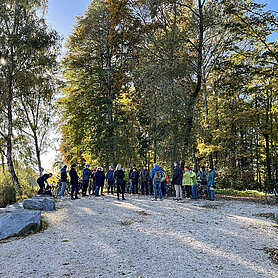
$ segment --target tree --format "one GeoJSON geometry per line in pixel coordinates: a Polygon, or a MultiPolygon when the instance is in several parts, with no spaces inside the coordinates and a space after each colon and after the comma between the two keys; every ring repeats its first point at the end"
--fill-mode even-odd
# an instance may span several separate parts
{"type": "MultiPolygon", "coordinates": [[[[52,49],[56,47],[57,39],[57,33],[49,29],[45,22],[43,15],[38,17],[39,11],[45,11],[47,1],[31,0],[5,0],[0,2],[0,47],[2,55],[6,61],[6,65],[1,67],[0,76],[2,100],[0,113],[2,121],[1,136],[5,142],[5,152],[10,175],[14,185],[20,189],[20,184],[14,169],[13,160],[13,144],[15,137],[14,129],[17,128],[19,117],[17,110],[23,95],[27,96],[26,86],[28,86],[28,81],[35,79],[35,78],[41,70],[43,75],[47,69],[51,67],[55,53],[52,49]]],[[[29,91],[30,95],[33,92],[29,91]]]]}

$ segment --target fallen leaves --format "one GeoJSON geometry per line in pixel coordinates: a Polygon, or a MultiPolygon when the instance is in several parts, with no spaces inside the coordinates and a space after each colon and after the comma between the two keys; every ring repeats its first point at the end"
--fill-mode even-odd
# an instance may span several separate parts
{"type": "Polygon", "coordinates": [[[278,248],[271,248],[265,247],[264,250],[266,254],[268,254],[270,259],[276,264],[278,264],[278,248]]]}

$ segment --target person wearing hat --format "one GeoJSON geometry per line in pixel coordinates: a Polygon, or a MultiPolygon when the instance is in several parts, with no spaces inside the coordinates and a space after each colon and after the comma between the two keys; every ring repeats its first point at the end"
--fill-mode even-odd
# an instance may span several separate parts
{"type": "Polygon", "coordinates": [[[89,180],[92,175],[92,173],[90,169],[89,170],[90,164],[87,163],[85,168],[83,169],[82,174],[82,181],[83,185],[82,190],[82,196],[86,196],[87,190],[89,184],[89,180]]]}
{"type": "Polygon", "coordinates": [[[71,192],[71,197],[72,201],[74,199],[80,199],[78,196],[78,180],[79,178],[76,171],[77,166],[76,164],[72,164],[71,166],[71,170],[69,171],[70,181],[71,187],[72,185],[71,192]],[[73,196],[74,192],[75,194],[75,198],[73,196]]]}

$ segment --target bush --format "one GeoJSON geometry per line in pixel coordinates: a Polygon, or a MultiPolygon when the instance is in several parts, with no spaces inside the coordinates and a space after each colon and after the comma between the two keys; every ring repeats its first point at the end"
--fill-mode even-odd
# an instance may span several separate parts
{"type": "Polygon", "coordinates": [[[0,207],[5,207],[9,204],[14,204],[16,201],[16,191],[14,187],[14,186],[7,184],[9,185],[0,185],[0,207]]]}

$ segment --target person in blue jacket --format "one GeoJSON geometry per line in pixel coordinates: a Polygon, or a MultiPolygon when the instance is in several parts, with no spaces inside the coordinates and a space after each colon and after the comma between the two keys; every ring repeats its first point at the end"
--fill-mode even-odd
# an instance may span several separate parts
{"type": "Polygon", "coordinates": [[[213,167],[209,167],[208,185],[207,194],[208,192],[208,199],[213,201],[215,197],[214,189],[216,184],[215,181],[215,173],[213,169],[213,167]]]}
{"type": "Polygon", "coordinates": [[[154,198],[153,200],[156,201],[157,199],[157,188],[159,191],[159,196],[161,201],[162,199],[161,181],[161,180],[163,176],[163,173],[159,166],[155,162],[154,167],[151,172],[151,178],[153,182],[154,198]]]}
{"type": "Polygon", "coordinates": [[[114,171],[112,166],[109,166],[109,169],[106,174],[107,187],[108,189],[107,193],[109,194],[111,188],[111,193],[113,196],[114,181],[115,183],[114,176],[114,171]]]}
{"type": "Polygon", "coordinates": [[[85,167],[82,172],[83,175],[82,176],[83,185],[82,190],[82,196],[86,196],[87,190],[89,184],[89,180],[92,175],[92,173],[90,169],[89,170],[90,164],[87,163],[85,167]]]}

